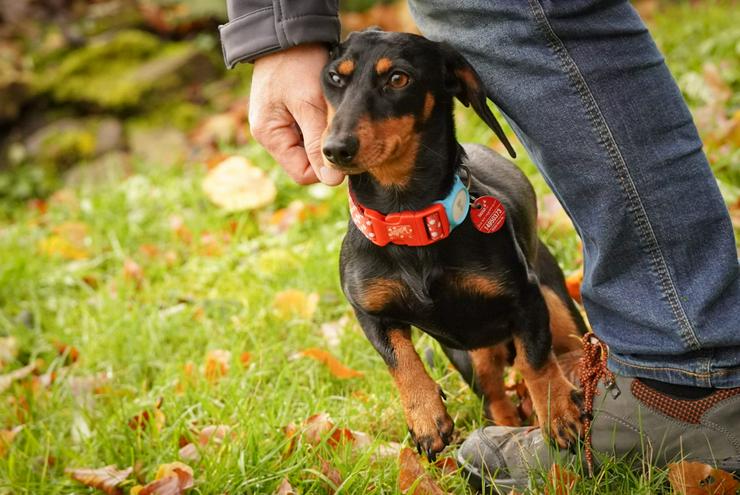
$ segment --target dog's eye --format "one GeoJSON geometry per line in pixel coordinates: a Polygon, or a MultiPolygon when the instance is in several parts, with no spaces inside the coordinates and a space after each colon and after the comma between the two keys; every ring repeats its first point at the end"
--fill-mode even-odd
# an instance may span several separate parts
{"type": "Polygon", "coordinates": [[[410,81],[410,77],[406,74],[397,70],[396,72],[392,73],[388,81],[389,86],[395,89],[401,89],[407,86],[410,81]]]}
{"type": "Polygon", "coordinates": [[[335,86],[340,87],[344,86],[344,78],[337,73],[332,71],[328,75],[329,79],[335,86]]]}

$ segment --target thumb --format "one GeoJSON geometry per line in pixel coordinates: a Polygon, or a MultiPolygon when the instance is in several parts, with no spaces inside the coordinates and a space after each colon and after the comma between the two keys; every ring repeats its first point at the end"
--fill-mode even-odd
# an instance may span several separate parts
{"type": "Polygon", "coordinates": [[[310,164],[319,180],[325,184],[332,186],[340,184],[344,179],[343,173],[325,165],[321,149],[321,138],[327,124],[325,103],[321,100],[320,104],[306,103],[301,106],[301,111],[293,115],[302,132],[305,150],[310,164]]]}

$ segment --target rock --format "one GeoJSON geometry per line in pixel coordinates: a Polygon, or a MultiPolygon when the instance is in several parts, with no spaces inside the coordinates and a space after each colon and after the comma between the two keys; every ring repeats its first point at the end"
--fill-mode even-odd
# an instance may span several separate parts
{"type": "Polygon", "coordinates": [[[80,164],[71,169],[64,174],[64,182],[67,187],[98,185],[117,183],[129,176],[133,173],[133,168],[131,164],[131,158],[129,154],[121,151],[111,151],[89,162],[80,164]]]}
{"type": "Polygon", "coordinates": [[[25,140],[25,145],[27,156],[35,161],[53,165],[57,168],[64,168],[80,161],[89,160],[109,152],[122,149],[125,145],[122,124],[114,118],[64,118],[45,125],[34,132],[25,140]]]}
{"type": "Polygon", "coordinates": [[[189,147],[185,135],[177,129],[171,128],[133,128],[129,133],[129,146],[134,157],[148,164],[159,166],[170,166],[184,162],[188,155],[189,147]]]}

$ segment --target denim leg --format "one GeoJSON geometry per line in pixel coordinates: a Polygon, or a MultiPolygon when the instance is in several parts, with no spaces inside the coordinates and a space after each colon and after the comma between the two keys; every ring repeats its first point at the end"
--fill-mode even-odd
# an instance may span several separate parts
{"type": "Polygon", "coordinates": [[[478,70],[488,90],[574,222],[584,246],[583,301],[594,331],[611,347],[609,367],[622,375],[643,377],[690,385],[722,387],[740,386],[740,271],[731,223],[690,114],[675,83],[644,24],[627,0],[410,0],[412,12],[422,32],[431,39],[444,40],[460,50],[478,70]]]}

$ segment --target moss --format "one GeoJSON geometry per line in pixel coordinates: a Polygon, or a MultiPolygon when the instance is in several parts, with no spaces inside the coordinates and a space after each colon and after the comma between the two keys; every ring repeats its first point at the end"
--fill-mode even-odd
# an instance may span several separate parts
{"type": "Polygon", "coordinates": [[[199,76],[198,72],[210,65],[196,48],[187,43],[167,43],[150,34],[139,31],[123,31],[110,39],[96,42],[67,54],[58,66],[48,68],[40,75],[38,84],[59,103],[84,103],[111,110],[123,110],[139,105],[146,96],[156,92],[163,92],[181,86],[183,79],[199,76]]]}

